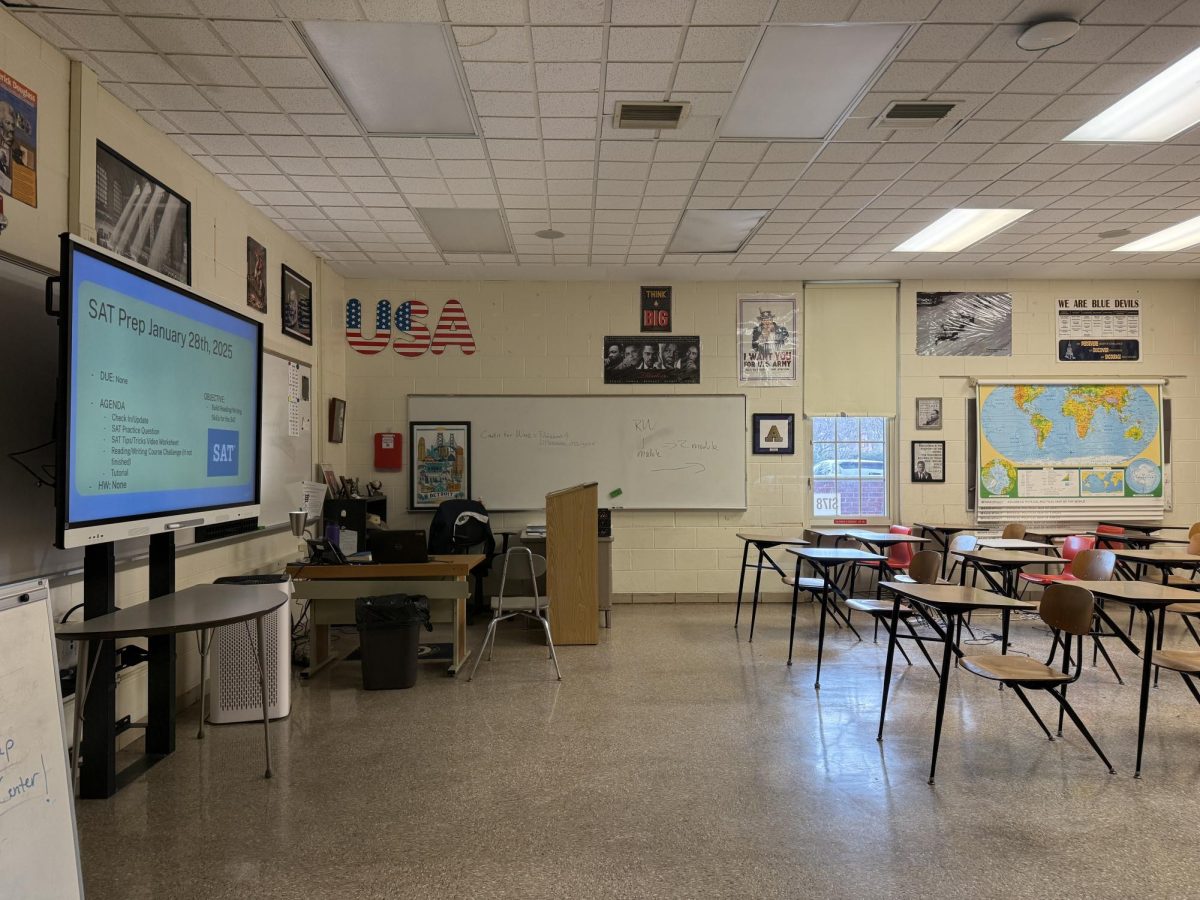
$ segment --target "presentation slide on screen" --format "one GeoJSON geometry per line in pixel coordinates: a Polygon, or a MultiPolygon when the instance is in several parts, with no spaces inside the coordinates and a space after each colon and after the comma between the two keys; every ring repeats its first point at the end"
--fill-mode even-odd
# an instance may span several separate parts
{"type": "Polygon", "coordinates": [[[70,424],[70,522],[82,522],[254,501],[259,420],[258,390],[260,359],[257,326],[87,254],[76,252],[72,263],[73,313],[70,424]]]}

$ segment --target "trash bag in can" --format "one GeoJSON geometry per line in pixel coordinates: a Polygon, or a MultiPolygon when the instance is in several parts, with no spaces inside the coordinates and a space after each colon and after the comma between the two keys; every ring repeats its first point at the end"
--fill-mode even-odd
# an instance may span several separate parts
{"type": "Polygon", "coordinates": [[[392,594],[379,596],[357,598],[355,602],[355,619],[360,638],[363,684],[365,690],[404,689],[413,687],[417,677],[420,629],[423,624],[427,630],[432,631],[427,597],[421,595],[392,594]]]}

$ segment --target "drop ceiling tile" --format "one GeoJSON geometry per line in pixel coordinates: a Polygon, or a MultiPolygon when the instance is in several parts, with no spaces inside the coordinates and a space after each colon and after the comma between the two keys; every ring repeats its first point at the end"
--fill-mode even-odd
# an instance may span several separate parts
{"type": "Polygon", "coordinates": [[[989,25],[968,25],[922,24],[897,57],[902,60],[943,61],[960,57],[970,52],[992,29],[989,25]]]}
{"type": "Polygon", "coordinates": [[[136,17],[129,21],[159,52],[170,53],[222,54],[227,52],[226,48],[206,22],[194,19],[136,17]]]}
{"type": "Polygon", "coordinates": [[[390,174],[399,177],[426,178],[436,178],[442,175],[437,163],[433,160],[428,159],[424,160],[386,159],[382,162],[390,174]]]}
{"type": "Polygon", "coordinates": [[[736,3],[731,3],[726,0],[697,0],[691,19],[692,25],[754,25],[765,21],[774,0],[740,0],[736,3]]]}
{"type": "Polygon", "coordinates": [[[602,141],[600,149],[600,159],[618,161],[648,161],[653,157],[655,145],[654,141],[602,141]]]}
{"type": "Polygon", "coordinates": [[[542,160],[541,142],[533,140],[500,140],[488,140],[488,154],[494,160],[542,160]]]}
{"type": "Polygon", "coordinates": [[[472,138],[429,138],[429,146],[436,159],[481,159],[485,158],[482,141],[472,138]]]}
{"type": "Polygon", "coordinates": [[[495,117],[481,117],[480,122],[485,138],[526,138],[535,139],[539,137],[538,128],[538,120],[533,118],[495,117]]]}
{"type": "Polygon", "coordinates": [[[574,117],[595,116],[598,106],[596,93],[579,92],[575,93],[547,92],[537,95],[538,108],[543,118],[574,117]]]}
{"type": "Polygon", "coordinates": [[[779,0],[772,19],[775,22],[788,22],[809,23],[814,22],[829,23],[847,20],[856,4],[854,0],[779,0]]]}
{"type": "Polygon", "coordinates": [[[265,113],[278,112],[278,107],[264,91],[258,88],[240,87],[207,87],[202,90],[216,107],[224,111],[234,112],[265,113]]]}
{"type": "Polygon", "coordinates": [[[237,86],[253,86],[255,82],[248,72],[236,59],[226,56],[211,56],[172,55],[167,58],[175,68],[190,80],[200,85],[237,86]]]}
{"type": "Polygon", "coordinates": [[[313,146],[306,138],[299,137],[251,134],[255,142],[259,145],[266,154],[273,157],[298,156],[317,156],[318,153],[313,146]]]}
{"type": "Polygon", "coordinates": [[[596,118],[549,118],[542,121],[541,128],[543,139],[593,139],[596,135],[596,118]]]}
{"type": "Polygon", "coordinates": [[[127,51],[151,51],[152,47],[121,19],[115,16],[77,15],[48,14],[44,17],[50,24],[67,35],[77,46],[88,50],[127,51]]]}
{"type": "Polygon", "coordinates": [[[599,24],[605,20],[606,10],[605,0],[530,0],[529,5],[530,21],[535,24],[548,25],[599,24]]]}
{"type": "Polygon", "coordinates": [[[497,178],[527,178],[536,179],[545,177],[545,168],[544,163],[537,161],[492,160],[492,167],[497,178]]]}
{"type": "Polygon", "coordinates": [[[1016,92],[1039,93],[1064,93],[1070,90],[1095,68],[1089,63],[1062,63],[1036,62],[1031,64],[1007,86],[1007,90],[1016,92]]]}
{"type": "MultiPolygon", "coordinates": [[[[1006,139],[1014,132],[1016,122],[978,120],[965,122],[946,139],[952,142],[973,143],[997,143],[1006,139]]],[[[1042,140],[1037,138],[1025,138],[1026,141],[1042,140]]]]}
{"type": "Polygon", "coordinates": [[[653,63],[609,62],[606,67],[605,88],[611,91],[636,91],[661,92],[667,90],[673,67],[672,63],[653,63]]]}
{"type": "Polygon", "coordinates": [[[284,23],[277,21],[239,21],[217,20],[211,23],[220,35],[239,56],[262,57],[303,57],[307,55],[303,47],[284,23]]]}
{"type": "Polygon", "coordinates": [[[532,32],[533,56],[538,62],[557,61],[575,62],[601,59],[603,29],[596,27],[533,27],[532,32]]]}
{"type": "Polygon", "coordinates": [[[491,179],[491,174],[487,162],[483,160],[444,160],[436,163],[440,175],[449,178],[491,179]]]}
{"type": "Polygon", "coordinates": [[[132,87],[120,82],[101,82],[104,89],[130,108],[136,110],[147,110],[155,105],[139,94],[132,87]]]}
{"type": "Polygon", "coordinates": [[[227,115],[239,128],[253,136],[258,134],[269,135],[299,135],[299,130],[287,116],[281,114],[249,113],[234,112],[227,115]]]}
{"type": "Polygon", "coordinates": [[[699,161],[677,162],[671,162],[655,161],[650,168],[650,181],[674,181],[681,180],[687,182],[694,180],[700,171],[701,165],[699,161]]]}
{"type": "Polygon", "coordinates": [[[537,63],[535,68],[538,91],[599,91],[600,65],[596,63],[537,63]]]}
{"type": "Polygon", "coordinates": [[[744,181],[750,177],[755,167],[753,163],[736,163],[714,162],[709,161],[704,167],[701,174],[701,179],[707,180],[744,181]]]}
{"type": "Polygon", "coordinates": [[[522,62],[529,60],[530,46],[527,29],[518,27],[454,27],[453,32],[462,60],[481,61],[522,62]]]}
{"type": "Polygon", "coordinates": [[[531,66],[524,62],[514,63],[492,62],[464,62],[463,67],[472,90],[531,91],[534,87],[531,66]]]}
{"type": "Polygon", "coordinates": [[[743,64],[739,63],[714,63],[710,64],[687,62],[679,65],[673,88],[678,91],[727,92],[735,90],[741,77],[743,64]]]}
{"type": "Polygon", "coordinates": [[[185,80],[160,57],[154,54],[107,51],[102,51],[94,54],[98,62],[120,80],[129,83],[143,83],[176,84],[181,83],[185,80]]]}
{"type": "Polygon", "coordinates": [[[596,171],[596,164],[590,161],[565,161],[555,160],[544,163],[546,177],[558,179],[591,179],[595,177],[596,171]]]}
{"type": "MultiPolygon", "coordinates": [[[[1026,64],[1019,62],[966,62],[959,66],[938,88],[943,92],[980,92],[987,93],[1003,90],[1025,69],[1026,64]]],[[[1024,89],[1032,93],[1040,90],[1044,92],[1050,88],[1028,87],[1024,89]]],[[[1008,87],[1007,92],[1020,92],[1020,88],[1008,87]]]]}
{"type": "Polygon", "coordinates": [[[807,162],[815,157],[821,145],[813,143],[784,142],[771,143],[762,157],[762,162],[807,162]]]}
{"type": "Polygon", "coordinates": [[[600,161],[597,175],[602,179],[635,180],[644,182],[649,175],[650,164],[646,162],[634,162],[600,161]]]}
{"type": "Polygon", "coordinates": [[[208,17],[262,19],[274,19],[278,14],[269,0],[192,0],[192,3],[202,15],[208,17]]]}
{"type": "Polygon", "coordinates": [[[293,190],[260,190],[256,191],[262,200],[270,204],[291,205],[298,206],[309,205],[310,201],[302,192],[293,190]]]}
{"type": "Polygon", "coordinates": [[[1195,49],[1200,43],[1200,28],[1178,26],[1176,27],[1154,27],[1147,30],[1132,40],[1129,44],[1105,61],[1117,63],[1149,63],[1162,65],[1176,61],[1195,49]]]}
{"type": "Polygon", "coordinates": [[[608,61],[635,61],[639,62],[670,61],[675,60],[682,28],[656,27],[626,28],[613,26],[609,30],[608,61]]]}
{"type": "Polygon", "coordinates": [[[714,144],[708,158],[710,163],[756,163],[762,158],[769,145],[764,142],[732,141],[721,141],[714,144]]]}
{"type": "Polygon", "coordinates": [[[20,22],[54,47],[65,49],[76,47],[77,43],[63,32],[49,23],[42,15],[12,10],[13,13],[20,22]]]}
{"type": "Polygon", "coordinates": [[[240,177],[246,186],[255,191],[284,191],[293,189],[293,184],[285,177],[280,175],[260,174],[248,174],[240,177]]]}
{"type": "Polygon", "coordinates": [[[919,62],[897,61],[890,64],[871,87],[873,92],[884,92],[905,91],[926,92],[935,90],[955,68],[954,63],[944,62],[919,62]]]}
{"type": "Polygon", "coordinates": [[[169,134],[176,131],[177,127],[163,115],[152,110],[147,110],[143,109],[139,114],[146,122],[159,131],[165,134],[169,134]]]}
{"type": "Polygon", "coordinates": [[[323,87],[327,84],[317,67],[308,59],[252,57],[243,57],[242,61],[254,76],[266,87],[285,87],[290,88],[323,87]]]}
{"type": "Polygon", "coordinates": [[[611,18],[613,25],[680,25],[687,22],[692,4],[691,0],[613,0],[611,18]]]}
{"type": "Polygon", "coordinates": [[[396,189],[390,178],[378,176],[344,176],[342,180],[350,190],[361,194],[370,193],[394,193],[396,189]]]}
{"type": "Polygon", "coordinates": [[[338,178],[331,176],[320,176],[294,175],[290,179],[303,191],[317,191],[340,192],[344,190],[344,186],[338,178]]]}
{"type": "Polygon", "coordinates": [[[437,0],[358,0],[368,20],[380,22],[412,22],[435,23],[443,21],[437,0]]]}
{"type": "Polygon", "coordinates": [[[385,174],[380,162],[374,158],[352,157],[344,158],[328,158],[327,161],[334,172],[340,175],[369,176],[381,176],[385,174]]]}
{"type": "Polygon", "coordinates": [[[271,96],[286,113],[342,113],[346,110],[337,95],[331,90],[323,88],[275,88],[270,91],[271,96]]]}
{"type": "MultiPolygon", "coordinates": [[[[245,190],[245,185],[234,175],[226,173],[215,172],[218,178],[227,186],[237,190],[245,190]]],[[[203,165],[210,159],[207,157],[203,157],[198,160],[203,165]]],[[[257,198],[259,202],[267,202],[265,197],[260,196],[257,198]]]]}
{"type": "Polygon", "coordinates": [[[526,20],[526,4],[521,0],[446,0],[446,8],[450,20],[456,23],[492,25],[505,24],[523,24],[526,20]]]}
{"type": "Polygon", "coordinates": [[[427,158],[431,155],[424,139],[420,138],[372,138],[371,143],[381,157],[398,158],[427,158]]]}
{"type": "Polygon", "coordinates": [[[259,156],[221,156],[216,158],[225,171],[238,175],[278,175],[280,171],[272,160],[259,156]]]}
{"type": "Polygon", "coordinates": [[[981,107],[975,114],[975,118],[989,120],[1024,121],[1032,117],[1045,108],[1055,99],[1053,94],[1025,94],[1005,92],[997,95],[981,107]]]}
{"type": "Polygon", "coordinates": [[[412,200],[414,194],[423,196],[437,194],[449,194],[449,191],[443,179],[439,178],[434,179],[418,178],[402,178],[398,177],[394,180],[399,189],[409,196],[410,202],[416,202],[412,200]]]}
{"type": "Polygon", "coordinates": [[[590,160],[594,158],[595,148],[593,141],[569,140],[548,140],[543,142],[545,156],[546,160],[590,160]]]}
{"type": "Polygon", "coordinates": [[[161,110],[206,111],[213,110],[214,106],[195,88],[189,85],[175,84],[133,84],[132,87],[153,106],[161,110]]]}
{"type": "Polygon", "coordinates": [[[324,159],[313,157],[278,157],[273,160],[286,175],[333,175],[332,171],[324,159]]]}
{"type": "Polygon", "coordinates": [[[533,117],[538,113],[534,94],[530,92],[504,92],[476,91],[472,93],[477,114],[481,116],[504,116],[533,117]]]}
{"type": "Polygon", "coordinates": [[[1074,61],[1100,63],[1113,60],[1115,55],[1139,33],[1140,28],[1135,26],[1109,26],[1085,24],[1070,41],[1045,51],[1039,56],[1039,61],[1074,61]]]}
{"type": "Polygon", "coordinates": [[[190,134],[211,134],[215,135],[230,134],[236,134],[238,130],[224,115],[214,112],[203,112],[173,111],[167,116],[183,131],[190,134]]]}
{"type": "Polygon", "coordinates": [[[293,118],[299,128],[306,134],[312,135],[349,136],[358,134],[358,130],[354,123],[347,115],[294,114],[293,118]]]}
{"type": "Polygon", "coordinates": [[[680,59],[690,61],[731,61],[744,62],[749,56],[758,40],[760,29],[756,27],[691,27],[688,31],[680,59]]]}

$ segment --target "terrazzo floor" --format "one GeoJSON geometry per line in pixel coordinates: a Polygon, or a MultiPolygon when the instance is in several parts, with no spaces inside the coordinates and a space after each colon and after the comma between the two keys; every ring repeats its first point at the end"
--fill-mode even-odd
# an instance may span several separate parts
{"type": "MultiPolygon", "coordinates": [[[[787,608],[764,605],[752,645],[734,629],[729,605],[618,607],[598,647],[560,647],[564,681],[556,682],[545,654],[517,625],[502,632],[496,662],[483,662],[474,683],[443,677],[427,666],[413,691],[363,692],[357,663],[342,663],[295,689],[291,718],[273,725],[275,778],[262,779],[261,730],[253,725],[213,727],[203,741],[195,740],[195,707],[179,719],[178,751],[108,801],[82,801],[79,810],[85,884],[90,900],[154,898],[761,898],[968,897],[1179,898],[1200,896],[1194,821],[1200,789],[1200,708],[1172,672],[1152,694],[1144,778],[1133,779],[1139,662],[1114,640],[1111,651],[1127,682],[1122,688],[1106,669],[1088,669],[1070,697],[1118,769],[1111,776],[1068,722],[1064,740],[1048,743],[1013,694],[959,670],[952,676],[936,786],[926,784],[937,679],[920,657],[898,674],[883,744],[875,742],[885,645],[854,641],[844,630],[830,635],[820,693],[813,690],[814,607],[801,607],[796,664],[786,668],[787,608]]],[[[1035,621],[1014,624],[1015,649],[1043,656],[1050,640],[1035,621]]],[[[1035,695],[1034,702],[1049,717],[1053,701],[1035,695]]],[[[977,630],[998,629],[998,620],[976,619],[977,630]]]]}

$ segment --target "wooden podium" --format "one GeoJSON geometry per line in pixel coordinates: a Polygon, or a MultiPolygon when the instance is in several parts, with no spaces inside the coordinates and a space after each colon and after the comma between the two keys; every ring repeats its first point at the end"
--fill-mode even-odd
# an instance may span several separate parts
{"type": "Polygon", "coordinates": [[[547,574],[547,594],[550,600],[551,633],[555,643],[565,645],[598,644],[598,574],[597,529],[598,490],[596,482],[576,486],[546,494],[547,574]]]}

